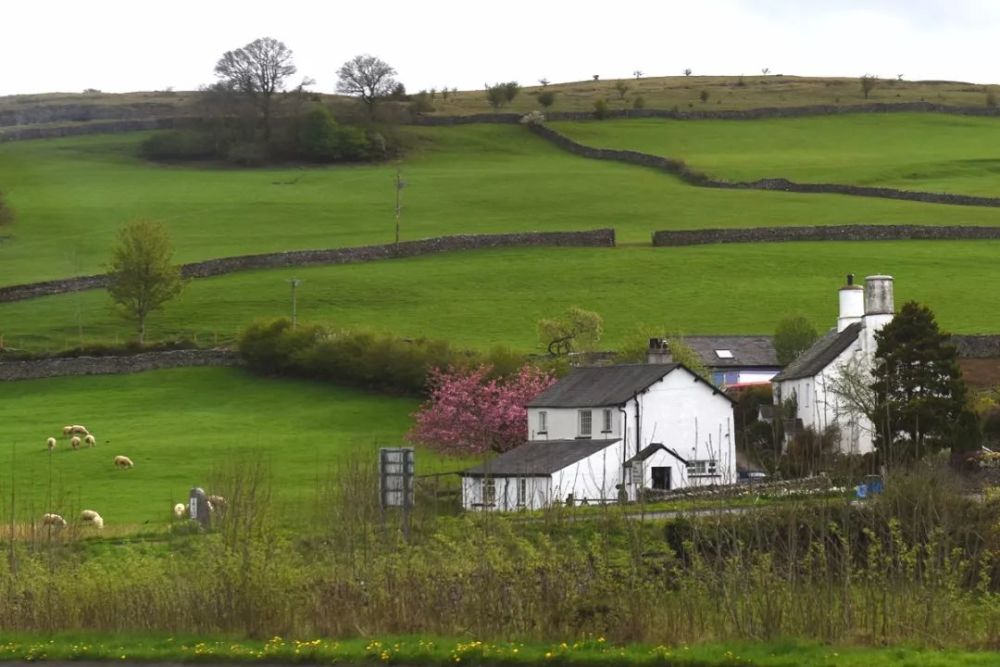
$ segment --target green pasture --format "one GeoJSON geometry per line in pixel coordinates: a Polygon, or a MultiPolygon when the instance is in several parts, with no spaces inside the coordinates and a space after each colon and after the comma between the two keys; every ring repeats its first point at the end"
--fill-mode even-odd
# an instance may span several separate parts
{"type": "MultiPolygon", "coordinates": [[[[0,285],[102,272],[118,227],[126,220],[147,216],[167,224],[180,262],[240,254],[391,242],[393,236],[394,164],[322,168],[275,168],[252,170],[150,164],[136,157],[139,142],[147,135],[138,133],[0,144],[0,184],[17,212],[17,223],[1,232],[0,285]]],[[[570,230],[615,227],[620,243],[648,243],[652,231],[660,229],[816,224],[1000,224],[1000,210],[923,204],[841,196],[712,190],[692,187],[656,170],[576,157],[539,139],[520,126],[474,125],[449,128],[405,128],[412,148],[401,165],[407,185],[403,192],[402,238],[411,239],[447,234],[544,230],[570,230]]],[[[632,123],[610,123],[593,127],[628,130],[632,123]]]]}
{"type": "MultiPolygon", "coordinates": [[[[802,312],[821,329],[834,324],[838,308],[836,291],[849,271],[860,276],[885,272],[895,276],[897,304],[913,298],[932,307],[944,329],[965,333],[1000,331],[1000,311],[993,306],[1000,287],[999,241],[910,241],[744,244],[668,248],[626,247],[611,249],[544,248],[474,251],[352,265],[257,271],[192,281],[182,296],[148,321],[148,335],[154,340],[187,335],[202,344],[230,341],[239,329],[256,318],[290,315],[290,278],[298,277],[297,304],[299,318],[345,328],[378,328],[403,336],[442,338],[458,345],[483,348],[499,343],[523,350],[537,349],[534,323],[574,305],[600,312],[606,329],[602,347],[614,348],[640,324],[661,324],[687,334],[768,333],[783,315],[802,312]]],[[[131,325],[115,314],[105,291],[97,290],[0,304],[0,333],[8,347],[35,350],[55,350],[90,342],[124,341],[133,335],[131,325]]]]}
{"type": "Polygon", "coordinates": [[[690,166],[717,178],[743,181],[781,177],[802,182],[821,182],[894,187],[913,190],[1000,196],[1000,118],[934,114],[882,114],[870,113],[740,121],[684,121],[649,119],[552,123],[553,127],[586,145],[634,150],[686,160],[690,166]]]}
{"type": "Polygon", "coordinates": [[[336,474],[338,463],[356,454],[399,443],[409,424],[408,415],[418,406],[415,400],[368,394],[313,382],[259,378],[236,369],[186,368],[117,376],[72,377],[0,383],[0,488],[5,519],[11,516],[11,497],[15,498],[13,515],[23,522],[52,510],[72,519],[83,507],[99,511],[109,529],[124,524],[165,524],[175,502],[184,502],[193,484],[208,487],[233,462],[260,460],[272,470],[274,495],[281,504],[315,500],[319,486],[336,474]],[[72,450],[61,434],[63,424],[86,425],[98,439],[96,448],[72,450]],[[127,454],[136,465],[127,471],[114,468],[113,457],[127,454]],[[59,437],[59,447],[50,455],[45,444],[47,436],[59,437]]]}

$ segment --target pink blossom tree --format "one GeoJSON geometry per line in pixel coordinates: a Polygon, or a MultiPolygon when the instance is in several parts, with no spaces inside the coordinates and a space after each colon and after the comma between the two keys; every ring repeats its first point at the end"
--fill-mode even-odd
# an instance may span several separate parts
{"type": "Polygon", "coordinates": [[[444,453],[464,455],[483,453],[490,451],[502,453],[524,442],[527,437],[527,412],[524,405],[536,397],[555,382],[555,378],[531,365],[524,365],[516,375],[505,380],[489,379],[490,366],[481,366],[472,370],[433,370],[430,375],[431,394],[428,400],[413,416],[417,422],[406,437],[409,441],[431,447],[444,453]]]}

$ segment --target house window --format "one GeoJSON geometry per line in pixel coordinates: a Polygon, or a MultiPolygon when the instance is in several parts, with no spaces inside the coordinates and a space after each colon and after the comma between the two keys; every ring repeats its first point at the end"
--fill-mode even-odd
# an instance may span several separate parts
{"type": "Polygon", "coordinates": [[[611,433],[612,429],[612,409],[603,409],[603,425],[602,432],[606,434],[611,433]]]}
{"type": "Polygon", "coordinates": [[[522,506],[526,505],[527,495],[527,481],[524,477],[517,480],[517,505],[522,506]]]}
{"type": "Polygon", "coordinates": [[[495,480],[492,478],[484,478],[482,482],[482,504],[486,506],[494,506],[496,503],[496,489],[495,480]]]}
{"type": "Polygon", "coordinates": [[[688,474],[692,476],[717,476],[717,460],[693,460],[688,462],[687,467],[688,474]]]}
{"type": "Polygon", "coordinates": [[[538,428],[537,432],[540,434],[544,434],[547,433],[547,411],[538,411],[538,428]]]}
{"type": "Polygon", "coordinates": [[[590,438],[592,433],[592,410],[581,410],[579,413],[579,437],[590,438]]]}

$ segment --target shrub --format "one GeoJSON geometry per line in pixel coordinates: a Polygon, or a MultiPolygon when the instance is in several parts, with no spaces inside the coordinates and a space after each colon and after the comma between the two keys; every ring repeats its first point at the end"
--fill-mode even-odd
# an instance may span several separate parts
{"type": "Polygon", "coordinates": [[[645,99],[641,96],[636,96],[633,100],[632,107],[636,110],[640,110],[645,108],[645,99]]]}
{"type": "Polygon", "coordinates": [[[231,146],[227,152],[226,157],[227,161],[241,166],[250,167],[262,166],[268,162],[270,157],[269,151],[266,145],[252,142],[238,142],[231,146]]]}
{"type": "Polygon", "coordinates": [[[703,103],[707,102],[710,96],[710,94],[708,90],[702,90],[699,94],[699,98],[703,103]]]}
{"type": "Polygon", "coordinates": [[[555,91],[546,90],[538,94],[537,99],[542,106],[546,108],[550,107],[554,102],[556,95],[555,91]]]}
{"type": "Polygon", "coordinates": [[[997,108],[997,98],[995,94],[992,90],[986,92],[985,103],[988,108],[997,108]]]}
{"type": "Polygon", "coordinates": [[[609,113],[609,107],[607,101],[602,98],[596,100],[594,103],[594,114],[595,118],[602,120],[608,117],[609,113]]]}
{"type": "Polygon", "coordinates": [[[144,157],[153,160],[201,160],[219,157],[214,143],[207,133],[191,130],[170,130],[154,134],[142,142],[140,149],[144,157]]]}

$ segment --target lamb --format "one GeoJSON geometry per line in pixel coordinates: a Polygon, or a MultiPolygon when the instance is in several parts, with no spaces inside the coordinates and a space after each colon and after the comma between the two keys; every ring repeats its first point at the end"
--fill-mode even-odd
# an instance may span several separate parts
{"type": "Polygon", "coordinates": [[[213,511],[216,510],[223,511],[226,505],[226,501],[224,497],[216,495],[210,495],[206,497],[209,504],[213,511]]]}
{"type": "Polygon", "coordinates": [[[62,527],[66,526],[67,524],[66,520],[60,515],[52,513],[47,513],[43,515],[42,521],[43,525],[49,526],[62,527]]]}
{"type": "Polygon", "coordinates": [[[174,505],[173,512],[176,519],[182,519],[186,511],[187,507],[184,503],[178,503],[174,505]]]}
{"type": "Polygon", "coordinates": [[[92,447],[96,446],[96,441],[93,435],[88,433],[84,438],[84,442],[88,447],[92,447]]]}
{"type": "Polygon", "coordinates": [[[104,524],[103,519],[96,511],[87,509],[81,512],[80,518],[84,523],[89,523],[98,529],[102,529],[104,524]]]}
{"type": "Polygon", "coordinates": [[[47,445],[48,449],[50,452],[55,449],[57,445],[57,440],[53,437],[49,437],[47,440],[47,445]]]}
{"type": "Polygon", "coordinates": [[[75,450],[80,448],[81,440],[78,436],[73,436],[70,441],[71,448],[75,450]]]}
{"type": "Polygon", "coordinates": [[[114,457],[114,466],[121,468],[132,468],[134,464],[132,460],[128,456],[119,455],[114,457]]]}

